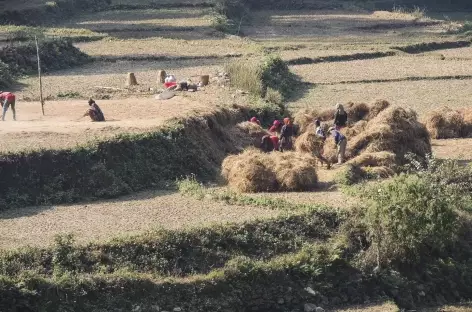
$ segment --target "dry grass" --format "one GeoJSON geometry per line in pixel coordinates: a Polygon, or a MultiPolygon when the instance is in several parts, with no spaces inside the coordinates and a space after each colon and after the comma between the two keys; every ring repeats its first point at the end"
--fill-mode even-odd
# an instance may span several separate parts
{"type": "Polygon", "coordinates": [[[470,94],[472,94],[472,85],[469,80],[452,80],[423,81],[410,81],[379,83],[367,83],[343,85],[318,86],[308,91],[305,97],[289,104],[293,110],[299,108],[310,107],[316,109],[323,110],[331,107],[338,102],[344,103],[349,101],[370,103],[381,97],[389,100],[392,104],[406,108],[410,108],[414,110],[422,117],[426,116],[432,109],[441,107],[445,105],[454,109],[459,109],[470,105],[470,94]]]}
{"type": "Polygon", "coordinates": [[[228,183],[231,188],[240,192],[254,193],[259,192],[288,191],[306,191],[313,190],[317,185],[318,180],[316,172],[316,161],[312,156],[293,152],[286,152],[284,153],[274,152],[267,154],[255,149],[249,149],[238,155],[227,156],[222,165],[222,175],[228,183]]]}
{"type": "Polygon", "coordinates": [[[403,56],[387,57],[376,59],[360,60],[341,62],[301,65],[293,66],[292,70],[306,81],[317,83],[334,83],[346,81],[356,81],[386,79],[395,79],[409,77],[431,77],[461,75],[472,75],[472,60],[441,60],[438,55],[431,54],[421,56],[403,56]]]}
{"type": "Polygon", "coordinates": [[[385,302],[387,303],[380,304],[376,303],[372,304],[368,304],[357,306],[348,307],[334,310],[329,311],[336,312],[389,312],[397,312],[401,311],[399,309],[394,303],[390,302],[385,302]]]}
{"type": "Polygon", "coordinates": [[[426,118],[426,126],[432,138],[436,139],[459,138],[463,136],[464,130],[464,118],[459,111],[453,110],[447,107],[444,107],[437,110],[432,111],[426,118]]]}
{"type": "Polygon", "coordinates": [[[96,240],[106,240],[120,235],[135,234],[158,228],[173,229],[200,226],[218,222],[240,222],[253,219],[271,217],[277,215],[276,211],[254,207],[227,206],[221,203],[202,201],[167,191],[150,191],[113,200],[100,202],[76,204],[67,206],[37,207],[23,208],[0,213],[0,248],[16,248],[29,245],[34,246],[45,246],[53,243],[53,239],[56,234],[73,233],[79,242],[84,243],[96,240]]]}

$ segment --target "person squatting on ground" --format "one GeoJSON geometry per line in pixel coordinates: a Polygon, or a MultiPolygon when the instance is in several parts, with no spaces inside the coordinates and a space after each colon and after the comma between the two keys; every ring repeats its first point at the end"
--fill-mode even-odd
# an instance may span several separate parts
{"type": "Polygon", "coordinates": [[[334,124],[336,128],[336,130],[339,130],[347,125],[347,122],[348,116],[343,107],[343,105],[338,103],[336,106],[336,112],[334,118],[334,124]]]}
{"type": "Polygon", "coordinates": [[[261,147],[262,151],[268,153],[273,151],[277,151],[279,148],[279,140],[277,136],[270,135],[266,135],[262,137],[261,143],[261,147]]]}
{"type": "Polygon", "coordinates": [[[290,119],[291,118],[284,118],[284,124],[281,129],[279,139],[280,139],[279,150],[283,152],[283,151],[290,150],[293,148],[293,138],[296,134],[295,128],[294,127],[290,119]]]}
{"type": "Polygon", "coordinates": [[[0,91],[0,101],[2,108],[2,122],[3,120],[4,122],[6,113],[10,106],[13,114],[13,120],[17,121],[16,120],[16,116],[15,103],[16,98],[14,94],[10,92],[6,92],[0,91]]]}
{"type": "Polygon", "coordinates": [[[344,162],[345,154],[347,143],[347,138],[342,134],[335,128],[331,127],[328,132],[332,134],[335,140],[335,144],[337,149],[337,152],[338,164],[342,164],[344,162]]]}
{"type": "Polygon", "coordinates": [[[90,116],[91,120],[96,122],[105,121],[104,115],[102,111],[98,105],[97,105],[93,99],[91,99],[87,102],[90,106],[90,107],[87,111],[83,116],[83,117],[88,116],[90,116]]]}
{"type": "MultiPolygon", "coordinates": [[[[321,163],[322,164],[326,164],[328,170],[329,168],[330,170],[331,165],[329,161],[325,158],[323,156],[323,149],[319,149],[321,150],[314,151],[314,155],[321,163]]],[[[323,142],[326,140],[326,136],[321,126],[321,124],[320,120],[315,120],[315,125],[316,129],[315,131],[316,135],[322,138],[323,142]]]]}

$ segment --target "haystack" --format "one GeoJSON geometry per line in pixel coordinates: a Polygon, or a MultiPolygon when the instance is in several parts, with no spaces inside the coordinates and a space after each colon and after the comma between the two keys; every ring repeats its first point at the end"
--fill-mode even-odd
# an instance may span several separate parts
{"type": "Polygon", "coordinates": [[[355,166],[366,167],[364,166],[371,167],[375,167],[384,166],[390,168],[395,165],[396,160],[396,156],[393,152],[382,151],[381,152],[371,153],[363,153],[348,161],[347,163],[355,166]]]}
{"type": "Polygon", "coordinates": [[[134,73],[128,73],[127,75],[126,86],[133,86],[138,85],[136,77],[134,73]]]}
{"type": "Polygon", "coordinates": [[[321,121],[327,121],[333,119],[335,111],[332,109],[325,110],[320,112],[314,109],[304,108],[306,109],[301,109],[297,111],[294,115],[294,124],[299,125],[299,133],[304,133],[308,128],[317,119],[321,121]]]}
{"type": "MultiPolygon", "coordinates": [[[[389,107],[367,123],[364,130],[358,134],[352,137],[348,137],[347,150],[346,155],[349,160],[364,153],[372,153],[385,151],[395,154],[395,163],[404,163],[404,154],[411,153],[424,157],[431,152],[431,147],[430,138],[425,126],[418,122],[417,115],[414,111],[396,107],[389,107]]],[[[324,157],[331,161],[336,161],[336,150],[333,138],[329,138],[325,143],[324,152],[324,157]]]]}
{"type": "Polygon", "coordinates": [[[318,179],[316,171],[316,161],[312,156],[305,154],[301,154],[294,152],[286,152],[284,153],[273,153],[272,155],[274,159],[275,167],[275,171],[280,191],[307,191],[312,190],[317,186],[318,179]]]}
{"type": "Polygon", "coordinates": [[[267,154],[254,149],[244,151],[242,154],[227,157],[222,164],[222,176],[227,180],[230,187],[241,192],[259,192],[282,191],[305,191],[315,188],[318,180],[315,167],[316,163],[315,159],[308,155],[299,154],[294,152],[287,152],[283,153],[275,152],[267,154]]]}
{"type": "Polygon", "coordinates": [[[273,169],[275,166],[272,160],[256,149],[249,149],[238,155],[229,156],[222,162],[222,176],[227,180],[230,187],[241,192],[265,192],[276,191],[278,187],[276,176],[273,169]]]}
{"type": "Polygon", "coordinates": [[[402,162],[404,154],[411,153],[424,157],[431,152],[431,144],[429,135],[424,125],[418,122],[416,112],[410,109],[405,109],[398,107],[390,107],[368,122],[366,129],[361,133],[348,141],[348,155],[352,158],[364,152],[373,152],[388,151],[395,154],[398,161],[402,162]]]}
{"type": "Polygon", "coordinates": [[[344,132],[345,135],[349,138],[357,135],[363,131],[364,131],[367,125],[367,121],[365,120],[361,120],[357,122],[350,127],[345,129],[344,132]]]}
{"type": "Polygon", "coordinates": [[[296,151],[302,153],[316,154],[323,150],[324,141],[320,136],[316,135],[316,130],[313,124],[308,127],[306,131],[297,138],[294,145],[296,151]]]}
{"type": "Polygon", "coordinates": [[[242,122],[235,125],[233,133],[235,138],[240,137],[238,138],[242,138],[247,142],[242,142],[241,145],[245,146],[250,145],[260,148],[262,137],[269,134],[267,130],[264,129],[259,125],[252,122],[245,121],[247,122],[242,122]],[[239,135],[234,133],[235,131],[239,132],[239,135]]]}
{"type": "Polygon", "coordinates": [[[472,137],[472,108],[467,108],[469,109],[463,109],[460,111],[463,117],[464,123],[463,129],[462,132],[463,137],[472,137]]]}
{"type": "Polygon", "coordinates": [[[390,107],[390,103],[388,101],[384,100],[377,100],[370,106],[370,110],[369,113],[367,117],[367,120],[371,120],[372,119],[379,115],[380,113],[389,107],[390,107]]]}
{"type": "Polygon", "coordinates": [[[346,111],[348,115],[348,118],[349,122],[356,122],[362,120],[368,116],[370,109],[368,105],[364,103],[357,103],[349,102],[346,106],[346,111]]]}
{"type": "Polygon", "coordinates": [[[431,138],[437,139],[458,138],[463,136],[463,131],[465,124],[463,115],[459,111],[451,109],[447,107],[444,107],[437,110],[431,112],[426,118],[426,128],[430,134],[431,138]]]}

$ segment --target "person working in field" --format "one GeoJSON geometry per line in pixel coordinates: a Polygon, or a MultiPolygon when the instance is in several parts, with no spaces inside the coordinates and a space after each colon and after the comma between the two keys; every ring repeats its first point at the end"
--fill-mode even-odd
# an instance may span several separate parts
{"type": "MultiPolygon", "coordinates": [[[[323,140],[323,143],[326,139],[326,135],[321,126],[321,124],[320,120],[315,120],[315,134],[323,140]]],[[[328,169],[332,168],[330,163],[323,155],[323,150],[321,147],[321,149],[314,152],[314,156],[320,160],[321,164],[325,163],[328,169]]]]}
{"type": "Polygon", "coordinates": [[[262,151],[266,152],[267,153],[274,151],[277,151],[279,147],[279,140],[277,136],[270,135],[266,135],[262,137],[261,146],[262,151]]]}
{"type": "Polygon", "coordinates": [[[336,106],[336,112],[334,118],[334,124],[336,128],[336,130],[339,130],[347,125],[348,116],[343,107],[343,105],[338,103],[336,106]]]}
{"type": "Polygon", "coordinates": [[[87,102],[90,106],[90,107],[87,111],[83,116],[83,117],[88,116],[90,116],[91,120],[97,122],[105,121],[104,115],[102,111],[98,105],[97,105],[93,99],[91,99],[87,102]]]}
{"type": "Polygon", "coordinates": [[[16,120],[15,100],[16,98],[14,94],[10,92],[6,92],[0,91],[0,101],[2,108],[2,122],[3,120],[4,122],[6,113],[10,106],[13,114],[13,120],[17,121],[16,120]]]}
{"type": "Polygon", "coordinates": [[[260,126],[261,124],[259,120],[255,117],[252,117],[250,120],[251,123],[254,123],[260,126]]]}
{"type": "Polygon", "coordinates": [[[296,134],[295,128],[294,127],[290,119],[291,118],[284,118],[284,124],[282,127],[279,138],[280,142],[279,148],[281,152],[282,151],[291,150],[293,146],[293,138],[296,134]]]}
{"type": "Polygon", "coordinates": [[[347,138],[342,134],[337,129],[332,127],[327,131],[332,134],[335,140],[335,143],[337,150],[338,164],[342,164],[344,162],[347,143],[347,138]]]}
{"type": "Polygon", "coordinates": [[[273,124],[269,129],[268,131],[278,136],[281,131],[282,125],[280,121],[279,120],[275,120],[273,123],[273,124]]]}

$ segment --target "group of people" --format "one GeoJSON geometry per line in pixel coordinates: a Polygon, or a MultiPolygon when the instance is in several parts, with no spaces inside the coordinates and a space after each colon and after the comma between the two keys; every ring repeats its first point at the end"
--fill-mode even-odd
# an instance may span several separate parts
{"type": "MultiPolygon", "coordinates": [[[[291,118],[284,118],[283,123],[276,119],[272,124],[269,129],[270,134],[263,137],[261,143],[261,149],[266,152],[291,150],[293,147],[293,137],[298,136],[298,127],[292,123],[291,118]]],[[[342,164],[344,162],[347,143],[347,139],[345,135],[342,134],[341,129],[347,126],[348,116],[342,105],[343,104],[337,104],[334,119],[334,125],[328,129],[326,134],[319,119],[314,121],[315,133],[325,141],[328,135],[333,135],[337,151],[338,164],[342,164]]],[[[329,163],[322,155],[322,151],[316,151],[315,155],[322,163],[326,163],[329,168],[329,163]]],[[[250,121],[259,125],[262,123],[255,117],[251,117],[250,121]]]]}

